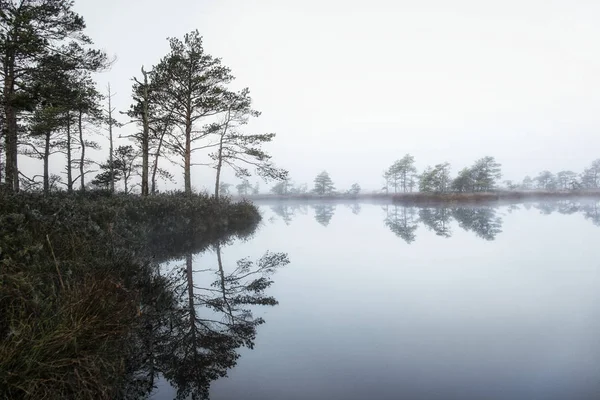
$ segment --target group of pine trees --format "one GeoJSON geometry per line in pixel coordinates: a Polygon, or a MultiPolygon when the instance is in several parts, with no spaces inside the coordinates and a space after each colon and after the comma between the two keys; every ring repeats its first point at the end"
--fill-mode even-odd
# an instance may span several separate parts
{"type": "MultiPolygon", "coordinates": [[[[600,189],[600,159],[593,161],[589,167],[579,174],[572,171],[561,171],[555,174],[548,171],[544,171],[534,178],[527,176],[519,185],[509,180],[501,181],[501,164],[496,161],[494,157],[488,156],[478,159],[470,167],[466,167],[460,170],[455,177],[451,177],[450,164],[446,162],[426,167],[420,174],[416,169],[414,156],[407,154],[392,164],[383,174],[384,185],[381,191],[388,194],[408,193],[415,191],[433,193],[464,193],[487,192],[497,190],[547,190],[551,191],[562,190],[587,189],[589,190],[600,189]]],[[[336,191],[334,184],[328,173],[324,170],[314,179],[314,187],[310,193],[322,196],[341,194],[336,191]]],[[[306,185],[295,186],[287,177],[271,188],[271,193],[281,196],[288,196],[309,193],[306,185]]],[[[348,195],[358,195],[362,189],[355,182],[350,189],[342,193],[348,195]]]]}
{"type": "Polygon", "coordinates": [[[334,182],[327,171],[323,171],[314,178],[313,187],[309,192],[307,184],[298,185],[294,184],[289,178],[284,179],[273,186],[270,190],[272,194],[283,196],[311,194],[319,196],[330,196],[342,194],[350,196],[357,196],[361,191],[361,186],[357,183],[353,183],[349,189],[340,193],[336,190],[334,182]]]}
{"type": "Polygon", "coordinates": [[[508,180],[501,182],[501,164],[496,161],[494,157],[488,156],[476,160],[472,166],[464,168],[453,178],[450,173],[450,164],[446,162],[432,166],[428,166],[419,174],[415,166],[414,157],[408,154],[388,168],[383,175],[385,184],[382,190],[387,193],[411,192],[417,188],[421,192],[431,192],[435,193],[454,192],[462,193],[471,192],[487,192],[500,189],[517,190],[562,190],[585,189],[593,190],[600,188],[600,159],[595,161],[580,174],[570,171],[561,171],[556,174],[544,170],[536,178],[526,177],[520,185],[508,180]]]}
{"type": "Polygon", "coordinates": [[[478,160],[470,167],[463,168],[456,177],[452,178],[450,172],[450,164],[446,162],[427,167],[419,174],[415,165],[415,160],[412,155],[408,154],[394,163],[383,173],[384,183],[382,190],[386,193],[412,192],[417,189],[421,192],[432,192],[436,193],[453,192],[483,192],[495,189],[501,176],[501,165],[497,163],[494,157],[487,156],[478,160]]]}
{"type": "MultiPolygon", "coordinates": [[[[419,174],[415,165],[415,160],[412,155],[407,154],[392,164],[383,174],[384,184],[382,191],[387,194],[407,193],[415,191],[436,193],[453,192],[483,192],[497,189],[501,175],[501,165],[497,163],[494,157],[484,157],[476,161],[471,167],[463,168],[454,179],[450,175],[450,166],[447,162],[427,167],[419,174]]],[[[323,170],[314,180],[314,186],[311,193],[322,196],[329,196],[339,194],[335,189],[335,185],[327,172],[323,170]]],[[[304,194],[308,192],[306,185],[300,186],[294,186],[290,180],[286,178],[271,188],[271,193],[282,196],[304,194]]],[[[360,184],[354,183],[349,189],[340,194],[356,196],[361,192],[360,184]]]]}
{"type": "Polygon", "coordinates": [[[600,158],[591,163],[591,165],[579,174],[569,170],[564,170],[555,174],[547,170],[541,172],[535,177],[526,176],[520,185],[507,180],[506,184],[509,189],[534,190],[534,189],[551,191],[560,190],[567,190],[582,189],[593,190],[600,189],[600,158]]]}
{"type": "Polygon", "coordinates": [[[192,165],[208,165],[216,170],[215,197],[219,195],[221,171],[225,167],[231,168],[237,176],[245,178],[254,173],[266,179],[286,179],[287,171],[275,167],[262,145],[273,140],[275,134],[246,134],[243,129],[250,119],[261,115],[253,108],[249,90],[233,91],[228,86],[235,78],[221,60],[206,53],[198,30],[187,34],[181,39],[169,38],[170,51],[155,65],[147,69],[142,67],[139,75],[133,78],[132,93],[133,103],[128,110],[119,112],[112,107],[110,86],[106,95],[101,94],[93,78],[95,74],[108,68],[112,64],[105,52],[92,48],[93,42],[85,33],[85,20],[73,10],[73,0],[1,0],[0,17],[0,72],[3,88],[1,93],[2,113],[0,120],[1,129],[0,184],[13,191],[19,191],[24,184],[32,188],[41,186],[45,192],[62,185],[69,191],[79,188],[84,191],[89,184],[115,191],[115,182],[122,181],[126,193],[132,190],[134,176],[143,196],[155,192],[157,178],[173,179],[172,175],[162,166],[165,160],[183,168],[185,193],[192,193],[192,165]],[[137,127],[134,133],[125,135],[132,144],[114,148],[114,129],[121,127],[114,114],[121,114],[137,127]],[[100,148],[93,136],[101,130],[107,131],[109,145],[107,160],[103,163],[97,163],[89,157],[89,150],[100,148]],[[43,170],[38,176],[26,177],[19,169],[19,154],[42,160],[43,170]],[[52,174],[50,166],[57,159],[59,154],[65,170],[61,175],[52,174]],[[207,156],[205,162],[195,163],[192,156],[199,151],[205,151],[207,156]],[[85,177],[95,169],[98,173],[89,183],[85,177]]]}

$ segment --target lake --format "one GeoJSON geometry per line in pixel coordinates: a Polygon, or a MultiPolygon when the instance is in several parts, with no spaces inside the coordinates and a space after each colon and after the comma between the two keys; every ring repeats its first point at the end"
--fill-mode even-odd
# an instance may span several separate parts
{"type": "MultiPolygon", "coordinates": [[[[273,283],[264,289],[264,296],[274,296],[279,305],[250,305],[223,316],[196,306],[196,312],[207,321],[258,321],[252,349],[235,344],[237,366],[226,370],[227,377],[208,376],[203,383],[212,400],[239,399],[253,400],[306,399],[600,399],[600,203],[586,200],[474,207],[406,207],[384,204],[283,202],[258,203],[264,220],[252,237],[227,243],[179,261],[164,264],[165,271],[193,266],[193,286],[219,298],[219,284],[210,285],[219,275],[232,289],[242,286],[236,276],[257,272],[273,283]],[[284,252],[290,260],[272,258],[257,262],[268,250],[272,257],[284,252]],[[256,262],[251,265],[235,264],[242,258],[256,262]]],[[[176,390],[162,378],[151,399],[174,399],[176,390]]],[[[236,301],[203,300],[208,306],[231,307],[236,301]]],[[[213,358],[207,369],[221,361],[213,358]]]]}

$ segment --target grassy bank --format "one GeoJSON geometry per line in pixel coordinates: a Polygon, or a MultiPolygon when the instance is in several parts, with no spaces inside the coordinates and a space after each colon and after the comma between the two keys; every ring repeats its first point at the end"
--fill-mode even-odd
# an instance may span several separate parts
{"type": "Polygon", "coordinates": [[[408,193],[387,194],[383,193],[351,195],[343,194],[335,194],[324,196],[308,193],[282,196],[278,195],[253,195],[245,196],[246,199],[254,201],[375,201],[390,202],[414,205],[425,205],[455,203],[480,203],[504,201],[511,201],[515,202],[528,200],[545,199],[561,199],[583,197],[600,198],[600,191],[497,191],[492,192],[458,193],[454,192],[444,193],[428,193],[424,192],[408,193]]]}
{"type": "Polygon", "coordinates": [[[140,303],[147,273],[156,262],[199,251],[215,239],[229,235],[245,235],[253,231],[260,219],[257,209],[248,202],[217,201],[206,196],[163,195],[146,198],[94,192],[70,195],[59,193],[46,196],[29,193],[17,194],[0,193],[0,398],[53,399],[57,398],[102,399],[118,398],[126,374],[127,352],[132,332],[140,321],[140,303]]]}

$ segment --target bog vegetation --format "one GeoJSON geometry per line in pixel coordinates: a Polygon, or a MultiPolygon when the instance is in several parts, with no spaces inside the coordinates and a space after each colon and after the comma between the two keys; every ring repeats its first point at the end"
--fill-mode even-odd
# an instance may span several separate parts
{"type": "MultiPolygon", "coordinates": [[[[131,357],[142,353],[132,348],[148,337],[143,335],[135,339],[148,324],[159,324],[148,310],[174,294],[166,287],[168,280],[156,273],[157,263],[174,258],[184,258],[227,236],[244,236],[252,233],[260,217],[255,207],[248,203],[232,203],[228,200],[183,194],[159,195],[148,197],[117,195],[96,191],[71,195],[59,192],[44,196],[34,193],[0,193],[0,370],[0,398],[43,398],[112,399],[126,396],[124,390],[137,382],[141,361],[131,357]],[[162,294],[156,295],[157,287],[161,287],[162,294]]],[[[182,303],[173,300],[167,309],[174,314],[182,303]]],[[[238,339],[227,352],[241,345],[238,339]]],[[[190,323],[183,320],[181,325],[188,327],[190,323]]],[[[171,319],[171,330],[177,324],[171,319]]]]}

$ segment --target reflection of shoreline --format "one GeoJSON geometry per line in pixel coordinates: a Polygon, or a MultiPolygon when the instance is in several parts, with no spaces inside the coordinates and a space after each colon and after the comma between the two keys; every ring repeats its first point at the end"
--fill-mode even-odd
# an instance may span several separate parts
{"type": "Polygon", "coordinates": [[[494,240],[497,234],[501,233],[502,219],[496,215],[497,209],[489,207],[435,207],[421,208],[392,205],[383,207],[386,216],[384,220],[386,226],[395,234],[409,244],[415,241],[416,237],[415,233],[420,223],[439,236],[448,238],[452,236],[451,222],[456,221],[462,230],[474,232],[479,237],[486,240],[494,240]]]}
{"type": "Polygon", "coordinates": [[[600,200],[580,199],[578,200],[564,200],[540,202],[529,201],[518,203],[510,203],[491,206],[480,205],[464,206],[436,206],[422,207],[383,203],[359,203],[337,202],[315,203],[292,203],[278,202],[270,207],[287,225],[291,223],[299,210],[305,215],[308,205],[315,210],[314,218],[317,222],[325,227],[329,225],[334,215],[337,206],[342,205],[349,208],[353,213],[358,215],[361,211],[360,204],[372,204],[381,206],[385,214],[384,223],[391,231],[406,242],[411,243],[416,240],[416,230],[420,224],[442,237],[452,237],[451,224],[454,220],[463,230],[475,233],[477,237],[490,241],[495,239],[502,231],[502,218],[497,215],[501,207],[507,207],[503,210],[510,213],[522,207],[526,209],[534,208],[546,215],[556,212],[563,214],[571,214],[580,213],[595,225],[600,226],[600,200]]]}
{"type": "Polygon", "coordinates": [[[482,204],[491,205],[496,202],[507,203],[512,203],[528,201],[547,201],[570,200],[581,198],[600,199],[600,191],[583,191],[499,191],[495,192],[439,193],[416,192],[412,193],[397,193],[361,194],[357,195],[339,194],[323,196],[307,193],[303,194],[282,196],[276,195],[253,195],[243,196],[248,200],[261,203],[268,202],[337,202],[341,201],[350,202],[358,202],[371,201],[426,206],[443,204],[457,206],[476,204],[482,204]]]}
{"type": "Polygon", "coordinates": [[[558,212],[560,214],[567,215],[579,213],[583,214],[584,218],[591,221],[596,226],[600,226],[600,201],[575,201],[563,200],[565,201],[547,202],[542,202],[530,205],[531,206],[539,210],[543,215],[550,215],[554,212],[558,212]]]}

